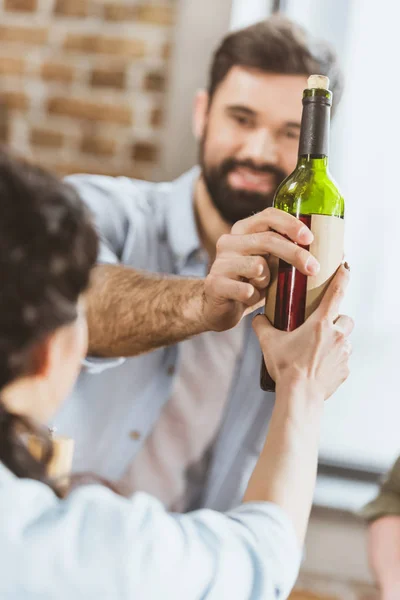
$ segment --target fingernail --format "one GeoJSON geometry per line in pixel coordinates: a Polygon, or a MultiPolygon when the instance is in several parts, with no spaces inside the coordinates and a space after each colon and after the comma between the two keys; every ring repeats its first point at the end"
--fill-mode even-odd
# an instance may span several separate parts
{"type": "Polygon", "coordinates": [[[250,299],[254,293],[254,287],[250,284],[249,283],[247,294],[246,294],[248,299],[250,299]]]}
{"type": "Polygon", "coordinates": [[[312,275],[316,275],[320,270],[320,266],[318,262],[313,256],[309,257],[306,263],[306,268],[312,275]]]}
{"type": "Polygon", "coordinates": [[[303,226],[300,230],[298,235],[299,241],[305,244],[309,244],[313,241],[314,237],[312,233],[307,227],[303,226]]]}
{"type": "Polygon", "coordinates": [[[257,271],[257,275],[260,276],[262,275],[264,271],[264,267],[261,265],[259,265],[257,271]]]}

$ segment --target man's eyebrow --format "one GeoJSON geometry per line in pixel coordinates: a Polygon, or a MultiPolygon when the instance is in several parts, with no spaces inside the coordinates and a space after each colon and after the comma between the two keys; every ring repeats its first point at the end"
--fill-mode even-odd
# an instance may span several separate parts
{"type": "Polygon", "coordinates": [[[249,116],[256,116],[257,113],[253,110],[245,106],[241,105],[231,105],[226,107],[227,112],[240,112],[249,116]]]}

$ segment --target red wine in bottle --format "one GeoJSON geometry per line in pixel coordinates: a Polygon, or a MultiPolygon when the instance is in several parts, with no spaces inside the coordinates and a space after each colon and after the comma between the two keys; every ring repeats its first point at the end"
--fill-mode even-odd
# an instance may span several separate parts
{"type": "MultiPolygon", "coordinates": [[[[294,171],[278,188],[275,195],[273,206],[297,217],[310,228],[314,235],[314,242],[307,248],[317,259],[322,267],[316,276],[307,277],[284,261],[272,258],[270,262],[271,280],[267,293],[265,313],[276,328],[285,331],[291,331],[302,325],[305,320],[317,307],[332,277],[343,259],[344,217],[345,204],[342,196],[328,170],[330,111],[332,100],[328,77],[314,75],[308,78],[308,86],[303,95],[303,109],[299,147],[298,163],[294,171]]],[[[261,388],[266,391],[275,391],[275,383],[269,374],[263,359],[261,367],[261,388]]]]}

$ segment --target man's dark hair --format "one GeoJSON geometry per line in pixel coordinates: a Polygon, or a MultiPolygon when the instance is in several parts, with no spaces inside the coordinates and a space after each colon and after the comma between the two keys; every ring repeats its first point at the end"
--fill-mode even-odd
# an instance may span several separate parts
{"type": "Polygon", "coordinates": [[[224,38],[214,55],[211,67],[208,88],[210,100],[233,66],[238,66],[250,69],[254,69],[269,73],[308,76],[312,74],[319,74],[328,76],[330,80],[330,88],[334,95],[334,106],[338,105],[342,92],[342,76],[335,51],[325,42],[311,37],[301,26],[282,16],[278,15],[245,28],[231,33],[224,38]]]}

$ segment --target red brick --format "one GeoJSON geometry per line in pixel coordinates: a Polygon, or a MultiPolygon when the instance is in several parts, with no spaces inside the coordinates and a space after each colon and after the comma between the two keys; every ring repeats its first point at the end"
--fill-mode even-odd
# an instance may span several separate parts
{"type": "Polygon", "coordinates": [[[4,0],[4,10],[11,12],[36,12],[38,5],[38,0],[4,0]]]}
{"type": "Polygon", "coordinates": [[[131,20],[137,20],[138,8],[136,5],[132,5],[122,4],[121,2],[117,3],[106,3],[104,7],[104,18],[109,21],[118,21],[125,22],[131,20]]]}
{"type": "Polygon", "coordinates": [[[98,35],[69,34],[64,43],[65,50],[89,53],[119,55],[131,58],[139,58],[144,57],[146,48],[144,40],[115,37],[105,37],[98,35]]]}
{"type": "Polygon", "coordinates": [[[91,4],[90,0],[56,0],[54,9],[54,13],[59,16],[72,17],[85,17],[90,15],[91,9],[91,4]]]}
{"type": "Polygon", "coordinates": [[[158,5],[143,5],[138,7],[138,20],[144,22],[152,24],[163,25],[173,25],[175,18],[175,9],[171,5],[163,4],[158,5]]]}
{"type": "Polygon", "coordinates": [[[61,133],[57,131],[39,128],[33,128],[30,134],[30,141],[32,145],[37,146],[49,148],[61,148],[63,145],[64,137],[61,133]]]}
{"type": "Polygon", "coordinates": [[[0,26],[0,42],[17,42],[34,45],[43,45],[47,43],[48,39],[48,29],[41,27],[28,27],[6,26],[0,26]]]}
{"type": "Polygon", "coordinates": [[[151,111],[150,121],[151,125],[155,128],[158,128],[162,126],[163,122],[163,112],[161,108],[156,108],[151,111]]]}
{"type": "Polygon", "coordinates": [[[69,83],[73,81],[74,77],[74,68],[70,65],[60,62],[47,62],[42,65],[41,70],[41,76],[43,80],[50,81],[56,81],[65,83],[69,83]]]}
{"type": "Polygon", "coordinates": [[[175,17],[175,9],[170,6],[161,4],[159,5],[149,5],[141,4],[130,6],[121,2],[105,3],[104,14],[106,20],[126,22],[127,20],[142,22],[158,25],[169,25],[173,24],[175,17]]]}
{"type": "Polygon", "coordinates": [[[126,71],[124,67],[114,67],[112,66],[108,68],[102,67],[96,68],[92,71],[91,76],[90,82],[93,87],[110,87],[120,89],[124,89],[126,84],[126,71]]]}
{"type": "Polygon", "coordinates": [[[133,146],[132,157],[135,161],[142,162],[156,162],[158,155],[158,147],[152,143],[144,142],[138,142],[133,146]]]}
{"type": "Polygon", "coordinates": [[[146,75],[144,82],[144,86],[145,90],[150,91],[156,91],[160,92],[165,90],[165,77],[162,73],[156,72],[151,72],[146,75]]]}
{"type": "Polygon", "coordinates": [[[0,105],[7,107],[7,109],[11,110],[26,111],[29,107],[29,99],[27,95],[22,92],[6,91],[0,91],[0,105]]]}
{"type": "Polygon", "coordinates": [[[132,108],[128,105],[123,104],[99,102],[78,98],[53,97],[49,99],[47,107],[49,114],[68,116],[74,118],[122,124],[125,125],[131,125],[133,121],[132,112],[132,108]]]}
{"type": "Polygon", "coordinates": [[[0,58],[0,75],[20,75],[24,73],[25,69],[25,63],[23,58],[17,57],[8,57],[4,56],[0,58]]]}
{"type": "Polygon", "coordinates": [[[99,136],[86,136],[82,139],[81,146],[81,152],[101,156],[111,156],[115,154],[116,148],[116,139],[111,139],[99,136]]]}

